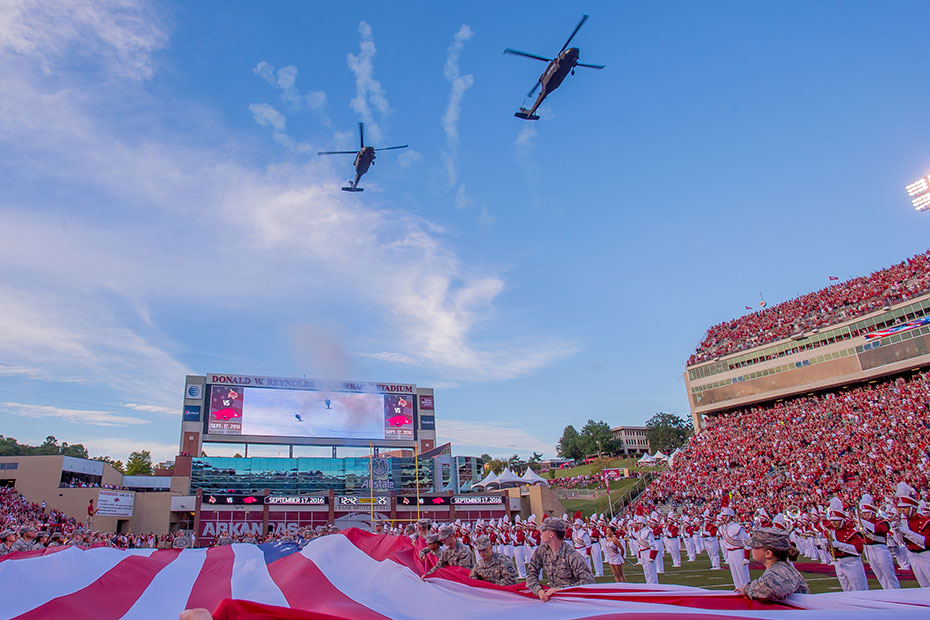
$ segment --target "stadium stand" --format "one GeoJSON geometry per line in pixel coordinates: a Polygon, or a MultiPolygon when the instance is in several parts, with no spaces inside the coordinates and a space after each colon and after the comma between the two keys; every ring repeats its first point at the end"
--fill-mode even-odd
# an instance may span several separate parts
{"type": "Polygon", "coordinates": [[[689,366],[790,337],[795,334],[835,324],[926,293],[930,290],[930,250],[907,259],[899,264],[810,293],[713,326],[709,329],[696,351],[687,361],[689,366]]]}
{"type": "Polygon", "coordinates": [[[902,480],[919,489],[927,489],[930,476],[930,372],[921,372],[877,383],[745,409],[709,418],[705,430],[692,437],[668,469],[638,499],[645,504],[703,504],[730,492],[738,501],[739,512],[745,517],[761,507],[774,514],[791,506],[824,506],[832,496],[840,497],[846,506],[855,506],[863,493],[870,493],[879,502],[891,501],[896,483],[902,480]]]}

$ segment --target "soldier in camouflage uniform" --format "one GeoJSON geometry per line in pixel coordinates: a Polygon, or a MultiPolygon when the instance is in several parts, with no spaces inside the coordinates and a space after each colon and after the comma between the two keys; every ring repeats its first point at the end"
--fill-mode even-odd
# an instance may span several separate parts
{"type": "Polygon", "coordinates": [[[476,540],[474,547],[478,551],[480,558],[470,574],[471,578],[485,581],[503,586],[515,584],[519,578],[513,562],[508,556],[492,552],[490,540],[487,536],[481,536],[476,540]]]}
{"type": "Polygon", "coordinates": [[[418,538],[423,538],[425,541],[430,531],[432,524],[430,520],[424,518],[417,521],[417,530],[411,537],[411,541],[415,543],[418,538]]]}
{"type": "Polygon", "coordinates": [[[576,551],[571,543],[564,540],[566,529],[565,521],[555,518],[547,518],[541,527],[541,544],[536,549],[527,567],[526,586],[543,601],[548,601],[552,594],[559,589],[586,584],[593,584],[595,580],[588,559],[576,551]],[[543,588],[538,579],[541,569],[545,569],[549,582],[549,589],[543,588]]]}
{"type": "Polygon", "coordinates": [[[13,552],[26,551],[30,551],[36,549],[36,529],[30,526],[24,526],[19,529],[20,538],[13,544],[11,549],[13,552]]]}
{"type": "Polygon", "coordinates": [[[799,554],[797,547],[791,546],[787,532],[776,528],[759,528],[753,532],[750,541],[753,560],[763,563],[767,569],[762,575],[738,590],[747,598],[777,602],[782,601],[793,593],[809,594],[810,590],[801,574],[788,560],[796,560],[799,554]]]}
{"type": "Polygon", "coordinates": [[[441,541],[438,533],[429,533],[426,537],[427,546],[419,550],[419,558],[424,561],[427,555],[431,555],[438,559],[440,556],[440,543],[441,541]]]}
{"type": "Polygon", "coordinates": [[[446,525],[439,529],[439,536],[446,548],[442,550],[439,556],[439,561],[428,571],[420,578],[424,579],[439,569],[448,566],[459,566],[471,569],[474,565],[474,555],[471,549],[457,540],[452,526],[446,525]]]}
{"type": "Polygon", "coordinates": [[[16,535],[14,531],[10,529],[7,529],[0,532],[0,557],[8,554],[12,552],[12,547],[16,540],[16,535]]]}

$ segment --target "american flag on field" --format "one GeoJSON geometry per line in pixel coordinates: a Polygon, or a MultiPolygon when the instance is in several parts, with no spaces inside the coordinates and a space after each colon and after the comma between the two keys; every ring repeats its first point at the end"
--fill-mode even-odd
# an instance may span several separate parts
{"type": "Polygon", "coordinates": [[[799,620],[875,618],[876,613],[897,619],[930,617],[930,588],[792,596],[786,606],[747,601],[737,594],[671,585],[601,584],[561,590],[546,604],[537,599],[522,585],[499,587],[469,579],[464,568],[439,569],[435,577],[421,582],[420,576],[426,569],[408,538],[349,531],[313,540],[301,549],[295,543],[242,544],[204,549],[166,550],[135,550],[62,548],[9,555],[0,562],[0,614],[3,618],[124,619],[174,619],[186,608],[207,608],[220,620],[285,618],[295,620],[350,618],[354,620],[506,618],[510,620],[627,619],[631,618],[714,620],[742,618],[795,619],[799,620]]]}

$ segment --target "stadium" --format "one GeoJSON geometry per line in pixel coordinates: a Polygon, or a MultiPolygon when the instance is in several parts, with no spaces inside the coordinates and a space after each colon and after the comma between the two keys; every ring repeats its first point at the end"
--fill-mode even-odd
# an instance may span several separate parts
{"type": "Polygon", "coordinates": [[[19,0],[0,4],[0,170],[0,620],[474,620],[841,620],[930,618],[930,247],[920,225],[930,209],[930,155],[926,124],[926,5],[916,2],[831,5],[814,3],[596,3],[590,16],[573,4],[385,3],[19,0]]]}

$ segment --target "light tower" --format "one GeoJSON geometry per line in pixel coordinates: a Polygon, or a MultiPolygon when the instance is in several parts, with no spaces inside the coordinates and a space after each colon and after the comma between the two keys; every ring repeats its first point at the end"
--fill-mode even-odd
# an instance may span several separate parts
{"type": "Polygon", "coordinates": [[[915,210],[920,211],[924,211],[930,208],[930,176],[920,178],[920,179],[906,186],[906,190],[908,194],[912,199],[912,204],[915,210]]]}

